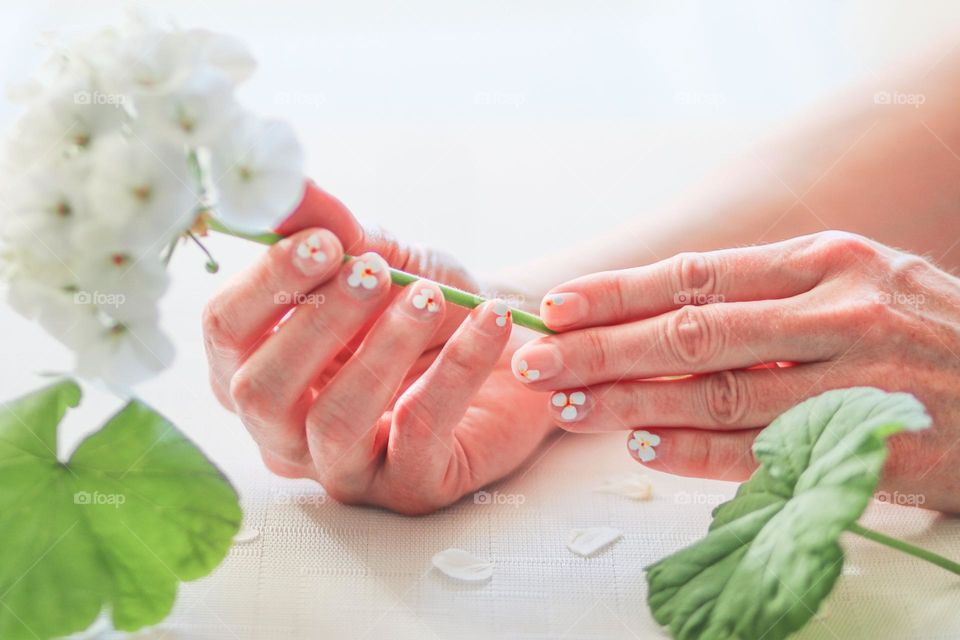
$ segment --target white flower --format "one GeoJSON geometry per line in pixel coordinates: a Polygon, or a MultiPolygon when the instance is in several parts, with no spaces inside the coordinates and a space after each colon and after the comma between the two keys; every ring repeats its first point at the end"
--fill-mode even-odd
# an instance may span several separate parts
{"type": "Polygon", "coordinates": [[[284,122],[263,120],[250,116],[227,126],[223,136],[211,147],[210,168],[216,192],[217,216],[228,226],[241,230],[253,232],[271,230],[291,214],[302,199],[305,187],[303,172],[303,153],[292,128],[284,122]]]}
{"type": "Polygon", "coordinates": [[[153,313],[158,301],[166,290],[169,282],[169,276],[158,256],[154,253],[138,256],[119,249],[113,250],[105,247],[98,251],[92,251],[77,259],[75,267],[78,283],[76,298],[97,306],[115,320],[124,321],[139,318],[146,314],[153,313]]]}
{"type": "MultiPolygon", "coordinates": [[[[439,311],[439,305],[437,301],[437,295],[432,289],[426,288],[422,288],[419,293],[412,298],[412,303],[415,308],[420,309],[425,309],[431,313],[435,313],[439,311]]],[[[374,278],[374,284],[366,288],[371,288],[376,284],[376,280],[374,278]]]]}
{"type": "Polygon", "coordinates": [[[520,360],[517,364],[517,372],[520,377],[532,382],[538,380],[540,376],[540,371],[536,369],[530,369],[526,360],[520,360]]]}
{"type": "Polygon", "coordinates": [[[77,349],[77,371],[82,376],[103,381],[112,388],[124,390],[160,372],[172,362],[175,348],[160,330],[154,317],[147,317],[121,322],[107,322],[89,334],[77,349]]]}
{"type": "Polygon", "coordinates": [[[299,244],[296,250],[297,255],[301,258],[307,260],[312,260],[318,263],[326,262],[328,258],[326,254],[323,250],[323,245],[320,233],[315,233],[310,235],[307,239],[299,244]]]}
{"type": "Polygon", "coordinates": [[[196,217],[198,198],[191,181],[184,154],[180,148],[152,138],[142,137],[127,139],[118,133],[102,141],[94,149],[88,195],[91,215],[101,227],[88,226],[86,237],[77,240],[85,245],[96,242],[99,234],[109,232],[121,245],[132,248],[151,248],[157,251],[190,227],[196,217]]]}
{"type": "Polygon", "coordinates": [[[199,146],[216,140],[228,122],[234,119],[239,109],[234,97],[232,86],[223,75],[202,68],[184,79],[177,91],[157,94],[149,94],[139,97],[136,102],[137,119],[136,128],[176,140],[192,146],[199,146]]]}
{"type": "Polygon", "coordinates": [[[364,260],[358,259],[353,262],[351,269],[351,273],[347,279],[348,285],[355,288],[362,287],[369,290],[375,288],[378,282],[377,276],[375,274],[381,271],[382,267],[378,261],[374,260],[364,260]]]}
{"type": "Polygon", "coordinates": [[[633,431],[628,445],[629,449],[636,452],[637,457],[644,462],[653,461],[656,457],[655,447],[660,444],[661,440],[659,436],[648,432],[644,430],[633,431]]]}
{"type": "Polygon", "coordinates": [[[123,104],[109,103],[96,84],[80,78],[72,78],[33,103],[15,125],[8,152],[20,167],[29,168],[81,154],[92,147],[98,140],[115,132],[129,118],[123,104]]]}
{"type": "Polygon", "coordinates": [[[567,421],[574,421],[578,416],[578,407],[584,406],[586,399],[585,393],[581,391],[577,391],[569,394],[562,392],[555,393],[551,399],[553,406],[561,409],[561,418],[567,421]]]}

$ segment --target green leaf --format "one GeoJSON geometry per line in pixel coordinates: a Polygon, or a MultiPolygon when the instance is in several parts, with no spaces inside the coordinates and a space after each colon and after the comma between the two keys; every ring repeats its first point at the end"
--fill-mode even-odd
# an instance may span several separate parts
{"type": "Polygon", "coordinates": [[[717,508],[707,537],[647,568],[648,602],[655,619],[679,639],[782,639],[803,626],[816,612],[822,600],[829,594],[842,569],[843,554],[838,537],[861,516],[875,490],[887,454],[886,439],[899,431],[927,429],[931,422],[921,403],[909,394],[884,392],[870,387],[830,391],[801,403],[779,417],[757,437],[752,449],[761,466],[730,501],[717,508]]]}
{"type": "Polygon", "coordinates": [[[132,401],[80,445],[66,464],[56,458],[56,430],[68,407],[77,406],[81,391],[73,381],[64,381],[4,405],[0,417],[0,638],[13,640],[56,637],[87,628],[106,606],[117,629],[133,630],[159,622],[171,611],[179,582],[203,577],[223,560],[240,525],[241,515],[236,492],[214,465],[168,421],[139,401],[132,401]]]}

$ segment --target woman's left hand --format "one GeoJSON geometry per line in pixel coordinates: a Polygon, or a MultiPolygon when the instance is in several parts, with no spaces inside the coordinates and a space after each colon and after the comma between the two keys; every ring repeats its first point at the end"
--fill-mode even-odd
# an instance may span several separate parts
{"type": "Polygon", "coordinates": [[[935,422],[933,430],[893,438],[881,488],[916,497],[913,504],[960,513],[960,281],[924,260],[852,234],[826,232],[773,244],[699,254],[683,254],[646,267],[594,274],[557,286],[545,298],[540,311],[547,325],[563,333],[533,341],[513,354],[513,373],[535,390],[552,390],[549,400],[555,420],[567,430],[582,432],[631,429],[630,454],[654,468],[683,475],[741,481],[756,468],[750,445],[761,428],[799,401],[833,388],[865,386],[912,393],[922,401],[935,422]]]}

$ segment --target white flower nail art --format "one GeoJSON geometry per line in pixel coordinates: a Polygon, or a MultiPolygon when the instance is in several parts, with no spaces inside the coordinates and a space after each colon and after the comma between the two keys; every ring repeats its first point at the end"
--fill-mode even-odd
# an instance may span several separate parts
{"type": "Polygon", "coordinates": [[[426,288],[422,288],[419,293],[412,298],[412,303],[415,308],[420,309],[425,309],[431,313],[436,313],[440,309],[437,299],[437,295],[432,289],[426,288]]]}
{"type": "Polygon", "coordinates": [[[509,306],[500,301],[497,301],[493,309],[496,315],[495,323],[500,327],[505,327],[508,321],[511,317],[511,312],[509,306]]]}
{"type": "Polygon", "coordinates": [[[362,287],[369,290],[375,288],[378,281],[376,275],[382,268],[381,264],[375,260],[365,260],[357,259],[352,265],[352,271],[347,280],[348,285],[355,288],[362,287]]]}
{"type": "Polygon", "coordinates": [[[530,369],[526,360],[520,360],[517,364],[517,372],[520,377],[528,381],[536,381],[540,376],[540,371],[536,369],[530,369]]]}
{"type": "Polygon", "coordinates": [[[569,394],[562,392],[555,393],[551,399],[552,405],[561,409],[561,418],[566,421],[572,421],[577,419],[579,411],[577,407],[582,407],[585,403],[586,397],[584,392],[580,391],[576,391],[569,394]]]}
{"type": "Polygon", "coordinates": [[[559,306],[563,304],[565,300],[563,296],[559,294],[554,294],[547,297],[546,302],[546,306],[559,306]]]}
{"type": "Polygon", "coordinates": [[[655,447],[660,444],[661,440],[659,436],[648,432],[644,430],[639,430],[632,433],[631,439],[628,443],[629,449],[636,452],[637,457],[644,462],[653,461],[656,457],[655,447]]]}
{"type": "Polygon", "coordinates": [[[296,252],[299,257],[306,260],[312,260],[318,263],[322,263],[327,261],[328,257],[324,252],[322,247],[321,236],[318,232],[310,236],[298,246],[296,252]]]}

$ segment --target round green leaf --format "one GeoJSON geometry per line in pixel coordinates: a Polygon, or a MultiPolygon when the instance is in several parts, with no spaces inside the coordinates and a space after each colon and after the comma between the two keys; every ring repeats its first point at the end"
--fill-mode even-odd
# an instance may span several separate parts
{"type": "Polygon", "coordinates": [[[66,464],[56,458],[56,430],[67,408],[78,405],[81,390],[71,381],[64,381],[5,405],[0,412],[0,527],[4,537],[0,549],[0,639],[51,638],[84,629],[107,607],[117,629],[133,630],[159,622],[171,611],[179,582],[203,577],[223,560],[242,519],[236,492],[216,467],[168,421],[141,402],[132,401],[80,445],[66,464]]]}
{"type": "Polygon", "coordinates": [[[780,416],[758,436],[752,449],[761,466],[730,501],[717,508],[707,537],[647,568],[648,603],[657,622],[668,627],[674,638],[716,640],[749,638],[782,639],[803,626],[815,613],[842,571],[843,553],[837,538],[862,515],[877,485],[887,453],[886,439],[897,432],[929,428],[931,422],[922,404],[909,394],[887,393],[870,387],[833,390],[805,401],[780,416]]]}

